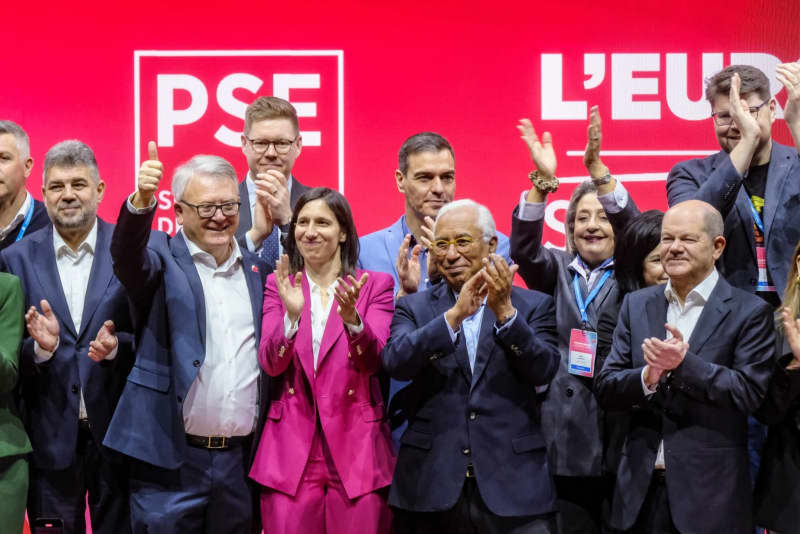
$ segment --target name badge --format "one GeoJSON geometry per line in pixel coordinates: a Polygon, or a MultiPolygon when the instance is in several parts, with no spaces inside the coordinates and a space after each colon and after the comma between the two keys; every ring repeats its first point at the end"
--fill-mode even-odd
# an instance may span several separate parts
{"type": "Polygon", "coordinates": [[[594,374],[595,359],[597,340],[597,336],[596,332],[578,329],[572,329],[570,335],[569,348],[568,371],[571,374],[592,378],[594,374]]]}

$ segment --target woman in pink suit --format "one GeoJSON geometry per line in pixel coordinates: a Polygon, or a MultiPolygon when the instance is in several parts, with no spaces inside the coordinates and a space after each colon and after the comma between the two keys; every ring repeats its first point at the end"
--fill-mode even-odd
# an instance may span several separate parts
{"type": "Polygon", "coordinates": [[[271,405],[250,476],[264,487],[261,497],[261,511],[265,534],[389,533],[392,515],[386,501],[395,463],[395,458],[378,377],[381,366],[380,353],[388,337],[393,310],[393,280],[387,274],[357,270],[358,238],[348,203],[340,193],[323,187],[306,192],[297,202],[282,258],[266,282],[259,360],[261,367],[274,378],[270,386],[271,405]]]}

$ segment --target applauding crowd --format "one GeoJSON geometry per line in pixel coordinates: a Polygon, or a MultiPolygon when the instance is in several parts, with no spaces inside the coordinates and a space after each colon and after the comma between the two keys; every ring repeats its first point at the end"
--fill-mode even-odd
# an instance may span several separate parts
{"type": "Polygon", "coordinates": [[[599,107],[591,108],[584,160],[590,178],[575,188],[566,211],[566,251],[542,243],[547,196],[559,187],[553,137],[525,118],[517,125],[534,167],[511,215],[511,236],[497,232],[494,215],[478,201],[456,198],[455,150],[443,136],[427,131],[408,137],[399,150],[395,182],[405,201],[404,211],[392,226],[360,237],[346,197],[328,188],[304,186],[292,172],[303,143],[294,106],[277,97],[260,97],[247,107],[241,142],[249,173],[242,181],[225,158],[199,154],[174,169],[165,169],[151,141],[134,190],[121,205],[116,225],[96,216],[106,186],[91,147],[75,139],[58,143],[46,152],[41,203],[24,186],[33,166],[27,134],[11,120],[0,125],[0,532],[20,533],[26,513],[33,531],[84,534],[88,509],[92,532],[305,534],[754,533],[757,527],[781,534],[800,531],[800,63],[778,65],[777,76],[788,96],[783,113],[796,147],[782,146],[770,137],[777,106],[765,74],[752,66],[731,65],[705,82],[719,153],[675,165],[666,182],[667,212],[640,212],[633,197],[602,159],[603,128],[599,107]],[[173,236],[152,229],[159,190],[168,171],[179,231],[173,236]]]}

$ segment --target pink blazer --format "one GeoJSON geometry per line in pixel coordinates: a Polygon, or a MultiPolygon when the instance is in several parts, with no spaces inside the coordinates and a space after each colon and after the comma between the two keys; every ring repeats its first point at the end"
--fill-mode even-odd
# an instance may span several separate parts
{"type": "Polygon", "coordinates": [[[302,287],[306,302],[296,335],[290,340],[284,337],[284,307],[277,290],[274,274],[266,281],[259,359],[260,365],[273,379],[269,387],[271,401],[266,422],[250,474],[260,484],[294,496],[308,460],[315,430],[317,413],[336,468],[349,499],[355,498],[390,484],[396,459],[392,444],[377,373],[381,368],[381,352],[389,336],[393,307],[393,279],[385,273],[369,272],[369,279],[361,291],[356,307],[364,324],[363,332],[355,336],[350,335],[338,314],[336,301],[332,305],[321,343],[316,373],[313,363],[310,292],[306,277],[302,275],[302,287]]]}

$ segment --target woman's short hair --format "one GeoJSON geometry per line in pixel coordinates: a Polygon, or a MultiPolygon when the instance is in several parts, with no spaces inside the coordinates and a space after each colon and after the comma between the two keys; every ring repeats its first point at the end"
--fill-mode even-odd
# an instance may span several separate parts
{"type": "Polygon", "coordinates": [[[649,210],[632,219],[621,234],[616,242],[614,261],[615,276],[620,296],[645,287],[643,272],[644,261],[651,251],[657,247],[660,242],[661,230],[664,213],[658,210],[649,210]]]}
{"type": "Polygon", "coordinates": [[[286,238],[285,251],[289,258],[291,272],[296,273],[304,269],[304,260],[298,249],[294,234],[299,213],[306,204],[315,200],[323,200],[327,206],[333,213],[341,229],[345,234],[345,240],[340,247],[340,253],[342,269],[340,275],[351,275],[355,276],[359,254],[359,240],[349,204],[345,197],[339,192],[326,187],[318,187],[309,190],[299,198],[293,211],[289,232],[286,238]]]}
{"type": "Polygon", "coordinates": [[[567,249],[570,254],[577,254],[577,250],[574,239],[574,230],[578,204],[583,196],[590,193],[597,194],[597,189],[592,181],[587,180],[579,185],[573,192],[568,205],[566,219],[566,231],[567,249]]]}

